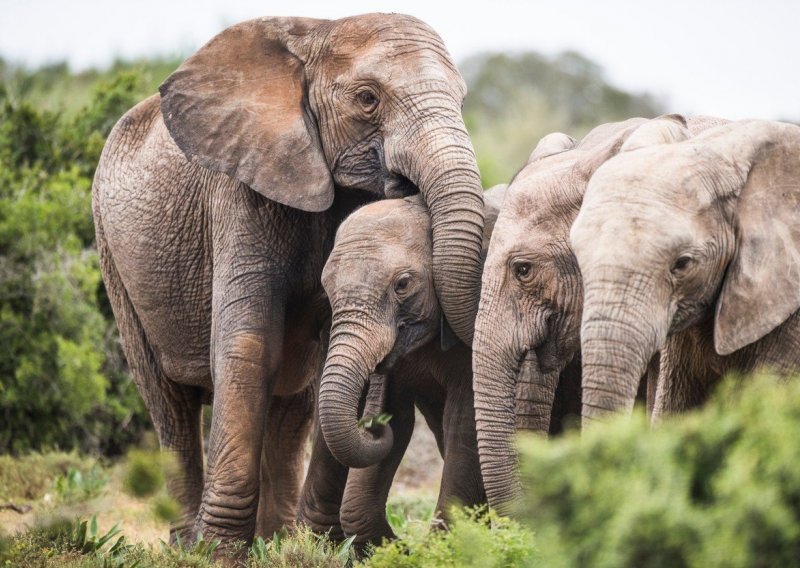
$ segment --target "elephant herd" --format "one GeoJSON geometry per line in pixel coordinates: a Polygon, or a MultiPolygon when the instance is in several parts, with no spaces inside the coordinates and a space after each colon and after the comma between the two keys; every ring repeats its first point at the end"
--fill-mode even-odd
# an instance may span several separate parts
{"type": "Polygon", "coordinates": [[[543,137],[509,185],[483,191],[475,156],[460,110],[467,88],[437,33],[414,17],[373,14],[336,20],[266,17],[226,28],[182,64],[153,96],[129,110],[107,140],[93,185],[93,208],[102,272],[130,370],[149,411],[163,451],[173,454],[178,466],[167,485],[183,511],[170,537],[249,541],[297,521],[337,538],[354,535],[361,544],[393,536],[383,512],[393,476],[408,446],[417,409],[434,433],[444,464],[437,512],[454,502],[504,507],[519,493],[513,437],[517,429],[556,433],[568,415],[581,415],[585,426],[613,412],[631,410],[638,394],[654,418],[700,406],[723,375],[767,366],[785,377],[800,368],[800,127],[783,123],[669,115],[600,125],[579,141],[559,132],[543,137]],[[213,401],[212,418],[205,450],[201,407],[213,401]],[[304,473],[308,437],[313,447],[304,473]]]}

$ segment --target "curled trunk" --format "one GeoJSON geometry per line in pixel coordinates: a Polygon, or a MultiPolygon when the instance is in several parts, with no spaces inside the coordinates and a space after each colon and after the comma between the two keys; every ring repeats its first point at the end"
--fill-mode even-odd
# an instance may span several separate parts
{"type": "Polygon", "coordinates": [[[331,341],[321,383],[319,399],[319,410],[320,424],[325,441],[334,457],[348,467],[363,468],[379,463],[388,455],[394,442],[390,425],[367,430],[358,426],[358,411],[361,398],[370,375],[382,356],[389,352],[389,348],[380,349],[384,343],[391,344],[387,337],[382,342],[374,330],[356,322],[338,323],[334,322],[331,332],[331,341]],[[370,337],[369,344],[364,338],[370,337]]]}

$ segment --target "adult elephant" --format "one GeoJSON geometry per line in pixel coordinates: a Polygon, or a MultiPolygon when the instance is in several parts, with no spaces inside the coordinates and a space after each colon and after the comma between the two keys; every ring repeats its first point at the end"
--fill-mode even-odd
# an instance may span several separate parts
{"type": "Polygon", "coordinates": [[[433,275],[442,308],[455,332],[468,341],[477,300],[463,293],[470,283],[479,282],[483,211],[479,171],[460,111],[466,86],[438,35],[423,22],[409,16],[372,14],[333,21],[300,18],[264,18],[230,26],[188,59],[161,85],[160,93],[134,107],[118,123],[106,144],[94,183],[94,213],[102,269],[130,368],[155,424],[162,447],[176,454],[179,474],[170,480],[170,490],[181,502],[184,517],[171,528],[189,537],[201,532],[208,538],[252,540],[261,476],[273,492],[264,505],[280,508],[275,514],[291,518],[287,511],[296,506],[303,442],[309,421],[288,411],[295,420],[275,420],[270,416],[287,415],[286,407],[307,416],[308,386],[318,374],[324,351],[319,338],[326,307],[320,300],[320,274],[340,220],[363,202],[421,191],[432,217],[433,275]],[[201,404],[213,392],[212,420],[204,479],[200,425],[201,404]]]}
{"type": "MultiPolygon", "coordinates": [[[[540,141],[526,165],[510,184],[505,204],[498,217],[483,271],[480,308],[476,321],[473,359],[477,425],[482,471],[489,501],[495,508],[511,500],[518,489],[515,475],[516,455],[511,441],[516,430],[524,429],[546,433],[552,428],[554,402],[560,399],[569,406],[558,409],[559,415],[581,411],[580,373],[580,325],[583,308],[583,283],[580,270],[569,243],[569,231],[580,209],[588,182],[598,167],[617,155],[630,136],[658,139],[686,126],[693,132],[700,132],[722,121],[711,117],[682,118],[676,114],[653,120],[638,118],[597,126],[579,142],[562,133],[552,133],[540,141]],[[566,394],[555,397],[559,389],[566,394]]],[[[649,394],[652,401],[654,383],[649,394]]]]}
{"type": "Polygon", "coordinates": [[[682,410],[702,403],[719,378],[728,372],[749,373],[764,365],[785,376],[800,371],[800,217],[800,127],[776,122],[744,121],[719,126],[693,138],[678,130],[672,138],[659,140],[629,140],[627,150],[600,168],[589,184],[582,208],[571,230],[571,242],[584,279],[585,299],[581,333],[584,374],[583,422],[601,418],[613,411],[630,411],[635,380],[656,351],[663,350],[655,412],[682,410]]]}

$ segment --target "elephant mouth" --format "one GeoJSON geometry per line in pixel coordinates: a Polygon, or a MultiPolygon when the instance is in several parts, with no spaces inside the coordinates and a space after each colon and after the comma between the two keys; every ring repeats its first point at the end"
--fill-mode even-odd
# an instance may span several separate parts
{"type": "Polygon", "coordinates": [[[384,182],[384,194],[389,198],[402,198],[417,194],[420,192],[418,187],[407,178],[402,175],[391,172],[384,182]]]}

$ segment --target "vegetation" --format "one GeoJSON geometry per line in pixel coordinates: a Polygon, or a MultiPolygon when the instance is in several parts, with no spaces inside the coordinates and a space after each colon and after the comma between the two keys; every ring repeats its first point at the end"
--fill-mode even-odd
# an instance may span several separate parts
{"type": "MultiPolygon", "coordinates": [[[[428,530],[434,498],[392,500],[387,515],[400,539],[369,551],[367,556],[356,562],[351,542],[335,543],[304,530],[276,535],[269,542],[258,538],[247,554],[248,566],[470,566],[687,566],[800,566],[800,450],[793,434],[800,429],[800,381],[782,385],[768,376],[744,381],[731,379],[703,410],[668,420],[649,430],[642,414],[597,426],[584,433],[573,432],[558,440],[526,439],[521,442],[522,473],[526,492],[513,521],[484,510],[454,510],[449,532],[428,530]]],[[[202,540],[175,548],[142,544],[113,522],[99,523],[96,519],[65,521],[54,515],[48,522],[0,541],[0,565],[123,566],[217,566],[223,561],[214,557],[217,543],[202,540]]],[[[90,469],[97,464],[73,461],[63,455],[31,461],[34,473],[51,466],[51,481],[66,467],[90,469]]],[[[18,485],[12,491],[0,484],[0,495],[41,494],[41,489],[32,492],[18,485]]]]}
{"type": "Polygon", "coordinates": [[[623,120],[634,116],[653,117],[663,113],[662,105],[650,95],[628,93],[608,84],[601,67],[578,53],[566,52],[550,57],[531,52],[517,54],[491,53],[478,55],[468,60],[460,67],[470,90],[464,105],[464,114],[476,152],[485,187],[507,182],[525,162],[540,138],[558,130],[579,139],[595,126],[605,122],[623,120]]]}
{"type": "Polygon", "coordinates": [[[0,86],[0,346],[0,414],[3,424],[0,434],[0,453],[18,453],[33,449],[58,448],[116,454],[139,436],[147,421],[139,396],[125,371],[112,318],[103,289],[94,244],[94,231],[91,214],[91,181],[105,138],[118,117],[141,97],[141,81],[135,74],[119,72],[93,86],[89,104],[73,115],[37,109],[0,86]]]}
{"type": "Polygon", "coordinates": [[[641,413],[633,420],[621,419],[553,444],[532,438],[521,443],[524,482],[529,491],[519,513],[535,531],[544,563],[549,566],[696,566],[701,567],[800,566],[800,449],[795,434],[800,427],[800,380],[781,387],[773,378],[761,377],[745,381],[731,379],[703,411],[674,418],[649,431],[641,413]]]}
{"type": "MultiPolygon", "coordinates": [[[[73,73],[63,64],[31,71],[0,63],[0,425],[0,505],[32,502],[36,526],[12,535],[0,534],[0,566],[213,566],[218,543],[203,540],[177,547],[142,543],[142,523],[151,523],[156,534],[166,534],[166,521],[178,514],[176,504],[165,496],[163,484],[165,460],[135,449],[119,464],[98,456],[121,456],[140,441],[150,422],[128,373],[99,273],[91,215],[91,181],[106,135],[123,112],[153,91],[178,61],[117,62],[110,70],[73,73]]],[[[739,388],[735,381],[721,391],[705,410],[663,423],[650,432],[642,415],[553,441],[526,439],[521,445],[523,479],[527,490],[515,522],[486,511],[456,511],[449,532],[427,531],[435,500],[430,496],[393,498],[386,515],[401,539],[375,549],[369,557],[356,561],[351,543],[334,543],[303,530],[266,541],[258,539],[247,553],[248,566],[741,566],[798,565],[800,550],[800,448],[792,436],[800,427],[800,382],[782,387],[763,377],[739,388]]],[[[464,108],[486,185],[509,181],[543,134],[561,130],[578,138],[599,122],[661,113],[660,105],[649,96],[625,93],[607,83],[599,66],[573,52],[551,57],[530,53],[513,55],[487,54],[470,59],[462,67],[471,91],[464,108]]]]}

